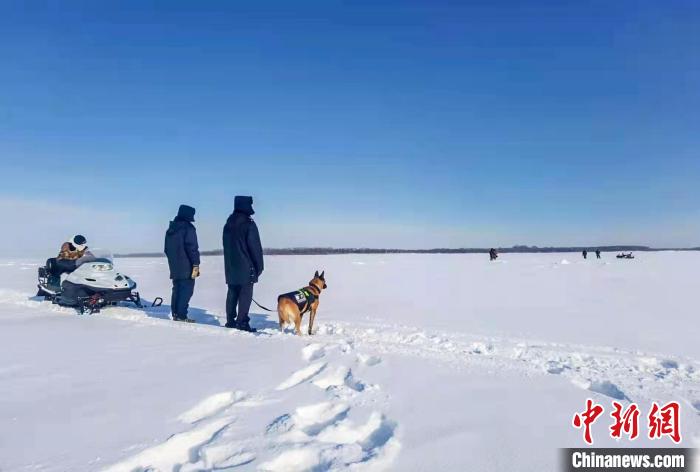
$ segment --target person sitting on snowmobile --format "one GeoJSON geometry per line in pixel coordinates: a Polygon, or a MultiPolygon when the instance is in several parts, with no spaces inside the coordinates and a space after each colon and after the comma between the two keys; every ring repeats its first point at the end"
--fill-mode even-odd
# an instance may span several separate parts
{"type": "Polygon", "coordinates": [[[75,235],[71,240],[63,243],[60,249],[59,255],[57,256],[57,260],[65,260],[74,261],[82,257],[85,253],[87,249],[87,242],[85,237],[81,235],[75,235]]]}
{"type": "Polygon", "coordinates": [[[88,248],[86,238],[81,235],[75,235],[71,240],[63,243],[53,265],[53,275],[59,276],[63,273],[69,273],[74,271],[77,267],[77,261],[85,255],[88,248]]]}

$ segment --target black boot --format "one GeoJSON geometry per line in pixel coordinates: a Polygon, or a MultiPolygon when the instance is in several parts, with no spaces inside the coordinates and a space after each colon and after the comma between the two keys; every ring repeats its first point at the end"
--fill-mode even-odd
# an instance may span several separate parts
{"type": "Polygon", "coordinates": [[[258,330],[252,327],[247,323],[243,324],[239,324],[235,327],[238,329],[242,331],[253,333],[256,333],[257,331],[258,330]]]}

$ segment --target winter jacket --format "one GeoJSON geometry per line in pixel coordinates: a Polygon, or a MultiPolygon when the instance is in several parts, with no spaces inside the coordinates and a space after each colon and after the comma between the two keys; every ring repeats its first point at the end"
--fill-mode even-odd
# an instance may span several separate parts
{"type": "Polygon", "coordinates": [[[175,280],[191,279],[193,266],[200,266],[200,257],[196,230],[192,222],[194,219],[194,208],[182,206],[177,217],[171,222],[165,236],[164,251],[167,256],[170,272],[170,278],[175,280]]]}
{"type": "Polygon", "coordinates": [[[243,285],[257,282],[264,269],[263,252],[258,229],[251,216],[254,212],[252,208],[252,197],[235,197],[235,211],[229,217],[223,229],[223,241],[226,284],[231,285],[243,285]]]}
{"type": "Polygon", "coordinates": [[[78,259],[84,255],[87,249],[79,250],[69,242],[66,242],[62,244],[57,260],[69,260],[74,261],[78,259]]]}

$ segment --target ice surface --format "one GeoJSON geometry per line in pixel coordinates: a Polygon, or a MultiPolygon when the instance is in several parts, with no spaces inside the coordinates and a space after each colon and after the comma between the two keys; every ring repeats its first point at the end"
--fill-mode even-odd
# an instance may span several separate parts
{"type": "MultiPolygon", "coordinates": [[[[643,412],[652,401],[678,400],[682,405],[684,445],[692,446],[700,435],[700,336],[695,299],[700,253],[643,253],[633,260],[583,260],[576,254],[502,255],[496,264],[483,255],[268,256],[267,269],[254,295],[263,305],[273,305],[277,295],[305,285],[317,269],[326,271],[330,288],[322,293],[315,337],[279,333],[276,316],[253,310],[252,324],[261,330],[257,335],[223,329],[225,290],[221,257],[204,257],[190,314],[199,324],[191,325],[169,322],[167,266],[164,259],[115,259],[116,269],[136,279],[145,301],[163,295],[165,306],[141,311],[118,307],[88,317],[35,299],[35,271],[41,260],[0,260],[0,452],[0,471],[178,470],[182,472],[234,468],[238,470],[556,470],[558,448],[582,446],[581,432],[571,427],[571,419],[589,397],[609,408],[612,400],[637,402],[643,412]]],[[[669,440],[616,443],[608,438],[606,421],[593,426],[596,446],[669,446],[669,440]]]]}

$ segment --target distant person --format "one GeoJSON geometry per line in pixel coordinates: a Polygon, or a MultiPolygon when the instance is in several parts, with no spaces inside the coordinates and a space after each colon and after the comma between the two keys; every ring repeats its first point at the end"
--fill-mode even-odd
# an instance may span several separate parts
{"type": "Polygon", "coordinates": [[[172,284],[171,313],[174,321],[195,322],[187,316],[189,303],[194,291],[195,280],[200,274],[200,257],[196,229],[193,224],[195,213],[195,208],[185,205],[181,205],[175,218],[170,224],[165,236],[164,251],[167,256],[172,284]]]}
{"type": "Polygon", "coordinates": [[[493,261],[497,259],[498,258],[498,254],[495,248],[491,248],[489,252],[490,260],[491,261],[493,261]]]}
{"type": "Polygon", "coordinates": [[[223,241],[226,283],[228,287],[226,305],[227,320],[226,327],[251,332],[257,332],[250,325],[249,311],[253,296],[253,287],[258,280],[264,269],[263,252],[258,229],[251,216],[255,213],[252,207],[253,201],[252,196],[236,196],[234,200],[234,211],[228,218],[223,230],[223,241]]]}
{"type": "Polygon", "coordinates": [[[588,252],[587,250],[583,250],[582,255],[584,259],[587,259],[588,252]]]}
{"type": "Polygon", "coordinates": [[[601,251],[602,250],[598,249],[595,251],[596,257],[597,259],[601,259],[601,251]]]}

